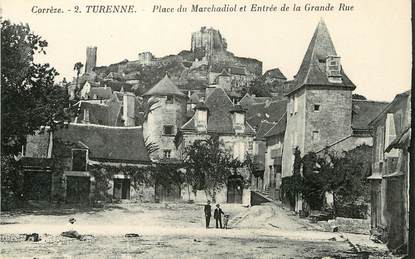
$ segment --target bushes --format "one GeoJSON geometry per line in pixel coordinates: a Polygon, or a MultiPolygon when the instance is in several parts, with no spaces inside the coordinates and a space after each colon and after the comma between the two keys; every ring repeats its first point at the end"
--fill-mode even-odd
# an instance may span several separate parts
{"type": "Polygon", "coordinates": [[[324,206],[324,197],[327,192],[333,193],[335,209],[337,209],[336,214],[340,213],[343,217],[365,218],[368,207],[364,202],[359,203],[355,201],[361,200],[366,201],[369,199],[369,186],[366,177],[370,175],[371,157],[372,148],[366,145],[362,145],[350,151],[344,152],[341,156],[335,153],[327,152],[318,156],[314,153],[307,153],[302,159],[298,148],[295,152],[293,175],[284,179],[281,188],[284,195],[292,201],[297,194],[301,194],[303,198],[312,210],[321,210],[324,206]]]}

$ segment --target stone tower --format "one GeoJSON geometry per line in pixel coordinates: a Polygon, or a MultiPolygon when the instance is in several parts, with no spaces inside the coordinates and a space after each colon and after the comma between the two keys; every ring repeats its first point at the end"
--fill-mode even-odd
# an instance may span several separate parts
{"type": "Polygon", "coordinates": [[[156,161],[166,159],[177,159],[179,155],[174,142],[177,131],[184,123],[186,119],[186,102],[187,96],[179,90],[177,86],[170,79],[167,74],[166,76],[147,92],[143,94],[144,101],[149,104],[153,103],[149,109],[150,111],[143,125],[143,133],[145,138],[156,145],[159,149],[150,155],[151,159],[156,161]]]}
{"type": "Polygon", "coordinates": [[[227,48],[227,44],[225,38],[223,38],[219,31],[212,28],[200,27],[202,28],[198,31],[192,33],[191,44],[191,51],[194,52],[199,51],[197,50],[202,50],[206,51],[206,56],[210,56],[215,50],[226,50],[227,48]]]}
{"type": "Polygon", "coordinates": [[[321,20],[316,28],[301,65],[287,96],[289,100],[287,106],[287,121],[286,132],[284,138],[284,146],[282,170],[282,177],[286,177],[292,175],[294,158],[294,149],[298,146],[302,157],[309,152],[315,152],[320,150],[327,146],[345,138],[351,135],[352,97],[352,92],[355,88],[353,82],[347,77],[342,68],[340,58],[337,54],[327,28],[323,20],[321,20]]]}
{"type": "Polygon", "coordinates": [[[86,49],[86,58],[85,69],[85,73],[88,74],[92,72],[92,70],[96,67],[97,53],[97,47],[88,46],[86,49]]]}

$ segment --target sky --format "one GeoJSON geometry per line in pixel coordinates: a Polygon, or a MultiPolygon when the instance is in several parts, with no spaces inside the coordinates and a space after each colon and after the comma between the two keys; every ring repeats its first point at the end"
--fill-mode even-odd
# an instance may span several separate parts
{"type": "Polygon", "coordinates": [[[46,55],[36,57],[36,61],[50,63],[60,74],[59,79],[65,78],[70,79],[76,75],[73,66],[78,61],[85,63],[86,46],[97,46],[97,67],[125,60],[137,60],[139,52],[150,51],[157,57],[178,53],[182,50],[190,50],[191,33],[198,30],[203,26],[212,27],[219,30],[228,42],[228,50],[239,56],[255,58],[263,62],[263,71],[278,67],[290,80],[296,74],[316,26],[321,18],[325,20],[345,72],[357,87],[355,93],[361,94],[372,100],[383,101],[391,101],[396,94],[410,89],[411,75],[411,41],[410,0],[391,1],[387,0],[325,0],[264,0],[261,4],[279,6],[285,4],[291,8],[294,4],[303,7],[307,2],[317,6],[329,4],[333,5],[335,10],[330,12],[318,11],[311,12],[297,11],[262,13],[255,12],[209,13],[164,13],[152,12],[155,5],[178,8],[181,4],[189,9],[196,3],[202,6],[244,5],[259,4],[259,1],[221,0],[184,0],[180,1],[168,0],[151,1],[147,0],[82,0],[74,1],[52,0],[2,0],[2,17],[16,23],[27,23],[34,32],[47,40],[49,44],[46,55]],[[135,14],[101,14],[84,12],[87,5],[134,5],[135,14]],[[59,14],[38,14],[31,11],[34,6],[41,8],[61,8],[66,12],[59,14]],[[341,1],[353,7],[353,11],[336,11],[341,1]],[[73,13],[77,5],[82,13],[73,13]]]}

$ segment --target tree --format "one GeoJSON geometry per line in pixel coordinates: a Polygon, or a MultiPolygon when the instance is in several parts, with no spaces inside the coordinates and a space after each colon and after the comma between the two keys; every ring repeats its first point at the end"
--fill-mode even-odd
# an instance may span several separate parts
{"type": "Polygon", "coordinates": [[[369,198],[369,186],[366,178],[370,175],[371,159],[372,152],[370,147],[366,145],[361,145],[350,151],[345,152],[340,155],[334,152],[327,152],[321,155],[311,152],[302,157],[297,149],[295,152],[295,157],[293,173],[292,177],[287,177],[283,183],[282,189],[287,195],[291,196],[300,193],[311,209],[316,210],[322,209],[324,196],[326,192],[332,193],[334,197],[335,206],[339,207],[348,204],[353,204],[360,199],[367,201],[369,198]],[[302,176],[299,172],[302,171],[302,176]]]}
{"type": "Polygon", "coordinates": [[[214,200],[217,192],[226,184],[228,179],[231,174],[237,174],[237,169],[244,167],[244,162],[232,156],[231,154],[224,149],[217,135],[213,135],[204,140],[195,140],[192,145],[186,147],[185,152],[184,166],[186,169],[186,174],[185,179],[188,184],[192,186],[194,192],[197,190],[203,190],[214,200]]]}
{"type": "Polygon", "coordinates": [[[78,86],[79,81],[79,77],[81,73],[81,69],[82,69],[84,65],[80,62],[78,62],[74,64],[74,66],[73,70],[75,70],[77,74],[76,81],[76,88],[79,88],[79,84],[78,86]]]}
{"type": "Polygon", "coordinates": [[[69,105],[68,98],[68,94],[64,88],[54,84],[55,76],[59,74],[55,69],[48,64],[41,64],[35,63],[34,58],[35,54],[46,54],[47,41],[32,32],[27,24],[13,24],[8,20],[2,21],[1,36],[1,63],[2,67],[1,80],[1,105],[2,109],[1,120],[2,142],[2,155],[7,154],[16,154],[24,144],[27,135],[32,134],[42,126],[49,126],[52,131],[70,120],[71,113],[65,108],[69,105]]]}

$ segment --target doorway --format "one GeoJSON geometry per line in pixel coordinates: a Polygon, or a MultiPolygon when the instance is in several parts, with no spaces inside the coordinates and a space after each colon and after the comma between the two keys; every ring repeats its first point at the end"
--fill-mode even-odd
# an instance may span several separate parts
{"type": "Polygon", "coordinates": [[[238,175],[232,175],[228,178],[227,191],[227,202],[230,203],[242,203],[243,187],[243,180],[242,176],[238,175]]]}
{"type": "Polygon", "coordinates": [[[130,197],[130,179],[125,179],[115,178],[114,180],[113,197],[117,199],[129,199],[130,197]]]}
{"type": "Polygon", "coordinates": [[[67,194],[66,199],[67,203],[88,203],[89,201],[90,187],[90,179],[89,177],[81,176],[67,176],[67,194]]]}

